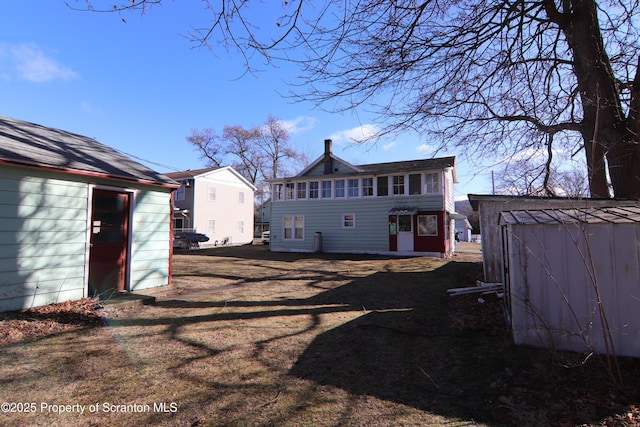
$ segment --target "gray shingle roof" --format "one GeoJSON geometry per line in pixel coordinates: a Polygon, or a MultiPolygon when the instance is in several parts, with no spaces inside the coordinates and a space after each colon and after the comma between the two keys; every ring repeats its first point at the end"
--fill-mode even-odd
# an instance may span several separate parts
{"type": "Polygon", "coordinates": [[[84,174],[93,174],[106,177],[166,186],[177,186],[175,181],[135,161],[129,157],[89,137],[16,119],[0,116],[0,161],[15,164],[56,169],[67,173],[84,174]]]}
{"type": "Polygon", "coordinates": [[[455,166],[455,156],[451,156],[447,157],[415,160],[371,164],[356,165],[367,174],[374,174],[379,175],[403,172],[409,172],[417,170],[438,169],[442,169],[455,166]]]}

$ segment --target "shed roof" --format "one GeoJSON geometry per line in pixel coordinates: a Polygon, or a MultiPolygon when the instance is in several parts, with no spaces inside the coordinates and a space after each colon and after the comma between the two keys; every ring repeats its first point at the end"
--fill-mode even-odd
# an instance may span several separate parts
{"type": "Polygon", "coordinates": [[[578,223],[636,223],[640,222],[640,206],[636,205],[628,206],[603,207],[583,208],[557,209],[522,210],[506,211],[501,212],[499,222],[500,225],[522,224],[555,224],[578,223]]]}
{"type": "Polygon", "coordinates": [[[4,163],[58,170],[66,173],[97,176],[171,187],[178,187],[177,183],[171,179],[135,161],[129,157],[89,137],[66,131],[7,117],[0,116],[0,163],[4,163]]]}

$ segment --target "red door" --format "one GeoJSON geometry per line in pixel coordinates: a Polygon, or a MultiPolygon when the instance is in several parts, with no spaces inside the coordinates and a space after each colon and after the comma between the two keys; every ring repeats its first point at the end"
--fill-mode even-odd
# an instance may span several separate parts
{"type": "Polygon", "coordinates": [[[129,194],[112,191],[95,189],[93,193],[89,264],[89,296],[107,297],[114,292],[124,290],[126,281],[128,237],[129,207],[130,203],[129,194]]]}

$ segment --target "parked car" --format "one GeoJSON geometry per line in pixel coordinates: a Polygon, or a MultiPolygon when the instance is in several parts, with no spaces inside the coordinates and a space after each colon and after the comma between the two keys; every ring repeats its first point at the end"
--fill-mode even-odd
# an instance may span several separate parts
{"type": "Polygon", "coordinates": [[[173,247],[181,249],[196,249],[200,247],[200,243],[209,241],[209,237],[203,234],[194,232],[179,232],[174,235],[173,247]]]}
{"type": "Polygon", "coordinates": [[[270,240],[270,232],[268,231],[264,231],[266,232],[262,232],[262,234],[261,239],[263,244],[268,244],[270,240]]]}

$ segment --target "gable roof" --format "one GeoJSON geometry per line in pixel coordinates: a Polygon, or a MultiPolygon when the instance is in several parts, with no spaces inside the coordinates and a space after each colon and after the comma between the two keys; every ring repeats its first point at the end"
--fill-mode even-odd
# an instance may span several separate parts
{"type": "Polygon", "coordinates": [[[213,167],[198,169],[167,173],[165,175],[175,180],[182,180],[191,178],[191,179],[207,175],[214,174],[219,172],[228,171],[233,174],[236,178],[254,191],[257,189],[255,185],[251,183],[248,179],[241,175],[240,173],[230,166],[225,166],[223,167],[213,167]]]}
{"type": "Polygon", "coordinates": [[[125,155],[89,137],[16,119],[0,116],[0,163],[50,169],[72,174],[94,176],[118,179],[174,188],[178,186],[176,182],[165,176],[137,162],[125,155]]]}

